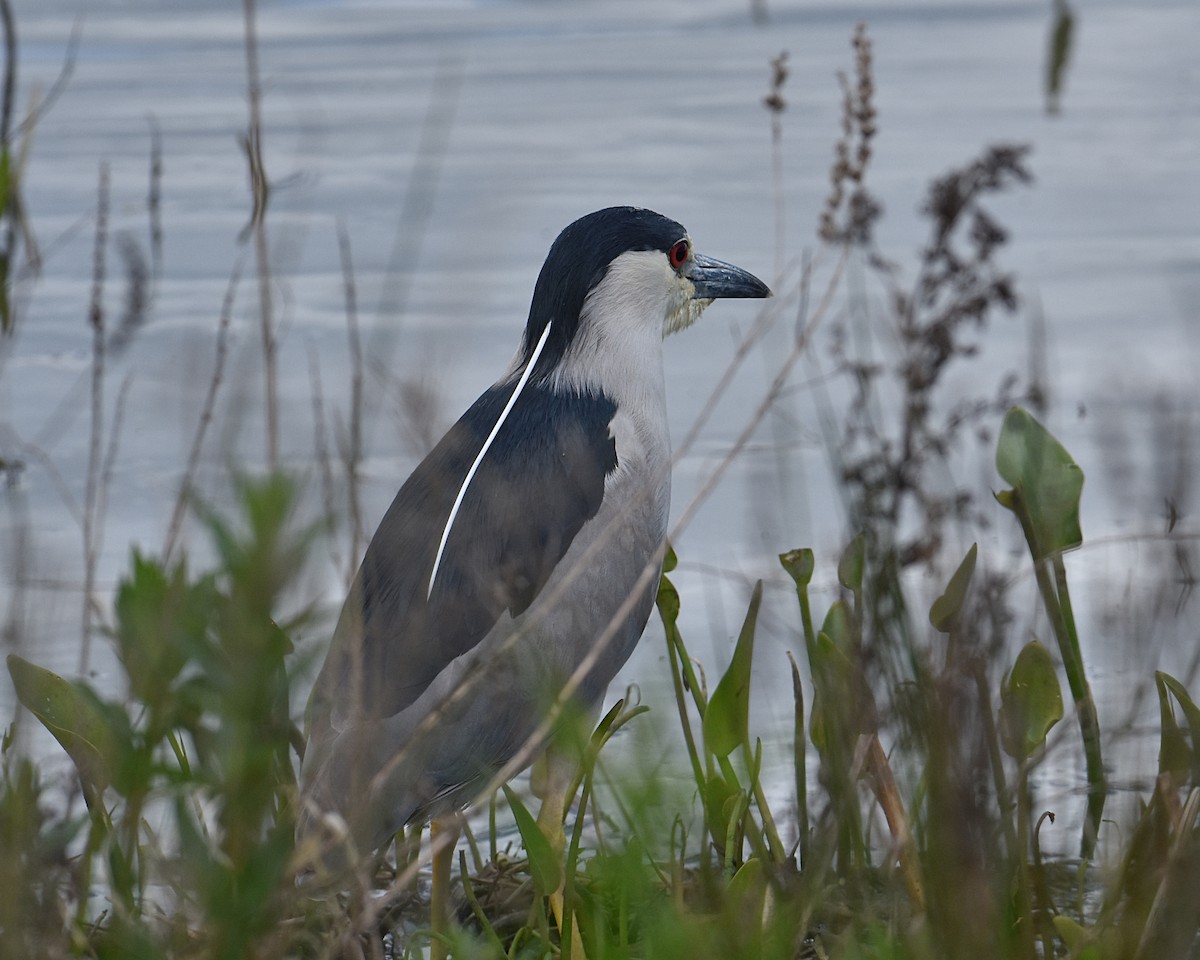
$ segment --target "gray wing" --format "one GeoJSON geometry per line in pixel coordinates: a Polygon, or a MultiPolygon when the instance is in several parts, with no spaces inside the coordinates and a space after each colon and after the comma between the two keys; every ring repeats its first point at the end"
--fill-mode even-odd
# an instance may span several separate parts
{"type": "Polygon", "coordinates": [[[609,428],[616,406],[605,397],[559,393],[528,383],[472,478],[446,543],[432,592],[427,596],[434,559],[450,511],[465,476],[515,388],[511,383],[492,387],[477,400],[405,482],[375,533],[339,620],[334,642],[313,695],[313,713],[334,717],[353,711],[359,718],[379,719],[395,715],[413,703],[450,661],[476,647],[506,611],[515,618],[531,604],[583,525],[600,510],[606,476],[617,467],[616,447],[609,428]]]}

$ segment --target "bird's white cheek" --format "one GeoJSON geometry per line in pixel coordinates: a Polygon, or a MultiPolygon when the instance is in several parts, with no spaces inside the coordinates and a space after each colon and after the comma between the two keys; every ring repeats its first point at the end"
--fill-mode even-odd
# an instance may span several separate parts
{"type": "Polygon", "coordinates": [[[713,301],[706,299],[693,299],[694,285],[684,278],[672,301],[664,322],[663,333],[664,337],[693,325],[704,310],[713,301]]]}

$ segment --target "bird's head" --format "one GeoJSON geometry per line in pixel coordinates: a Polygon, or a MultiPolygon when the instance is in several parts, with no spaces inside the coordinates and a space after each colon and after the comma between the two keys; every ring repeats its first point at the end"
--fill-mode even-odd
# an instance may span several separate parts
{"type": "Polygon", "coordinates": [[[536,370],[550,371],[559,365],[582,336],[592,345],[648,335],[659,338],[690,326],[709,303],[718,298],[762,298],[772,295],[767,285],[747,271],[696,252],[684,226],[648,209],[624,206],[602,209],[578,219],[563,230],[552,245],[536,284],[522,347],[522,362],[527,362],[537,353],[536,370]]]}

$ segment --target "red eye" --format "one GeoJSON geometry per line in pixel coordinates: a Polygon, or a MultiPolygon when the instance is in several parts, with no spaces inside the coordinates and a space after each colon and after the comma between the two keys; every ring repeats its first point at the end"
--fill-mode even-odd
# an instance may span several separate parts
{"type": "Polygon", "coordinates": [[[681,268],[688,259],[690,254],[690,242],[685,238],[674,243],[668,252],[669,261],[672,267],[676,269],[681,268]]]}

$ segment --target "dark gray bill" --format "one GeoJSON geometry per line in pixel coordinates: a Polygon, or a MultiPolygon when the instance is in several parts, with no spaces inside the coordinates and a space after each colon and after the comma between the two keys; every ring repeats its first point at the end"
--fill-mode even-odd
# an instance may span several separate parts
{"type": "Polygon", "coordinates": [[[740,298],[764,298],[772,295],[768,286],[752,274],[731,264],[695,253],[687,274],[695,287],[694,299],[740,298]]]}

